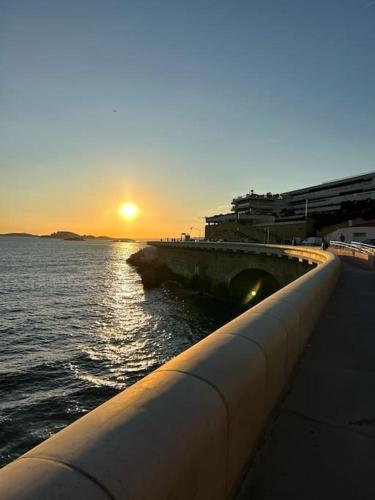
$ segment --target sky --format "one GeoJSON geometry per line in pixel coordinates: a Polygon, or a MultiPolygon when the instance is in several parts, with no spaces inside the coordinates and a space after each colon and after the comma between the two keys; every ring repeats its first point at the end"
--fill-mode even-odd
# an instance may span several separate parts
{"type": "Polygon", "coordinates": [[[185,231],[198,236],[205,215],[228,212],[232,198],[250,191],[276,193],[375,170],[375,0],[169,0],[86,0],[0,0],[0,233],[21,231],[43,234],[58,230],[139,238],[176,236],[185,231]],[[119,204],[130,201],[139,207],[138,216],[129,222],[118,216],[119,204]]]}

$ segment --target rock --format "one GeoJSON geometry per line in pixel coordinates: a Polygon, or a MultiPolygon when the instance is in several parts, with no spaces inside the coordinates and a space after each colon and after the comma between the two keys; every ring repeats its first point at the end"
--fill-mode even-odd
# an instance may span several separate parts
{"type": "Polygon", "coordinates": [[[127,260],[127,262],[137,267],[140,267],[155,264],[159,261],[157,248],[153,247],[146,247],[131,255],[127,260]]]}
{"type": "Polygon", "coordinates": [[[159,272],[155,269],[145,269],[140,272],[141,279],[143,284],[145,288],[149,288],[156,287],[160,286],[161,282],[161,277],[159,272]]]}
{"type": "Polygon", "coordinates": [[[127,260],[127,262],[136,268],[141,277],[143,285],[147,288],[157,287],[166,282],[172,280],[176,281],[181,279],[166,266],[159,258],[157,249],[153,247],[146,247],[131,255],[127,260]]]}

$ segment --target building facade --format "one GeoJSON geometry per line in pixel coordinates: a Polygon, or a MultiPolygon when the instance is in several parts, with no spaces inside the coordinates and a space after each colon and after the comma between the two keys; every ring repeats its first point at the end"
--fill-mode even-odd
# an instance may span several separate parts
{"type": "Polygon", "coordinates": [[[375,218],[375,171],[357,176],[349,177],[279,194],[257,194],[253,191],[243,196],[236,197],[232,201],[231,213],[206,217],[206,239],[225,239],[281,243],[287,242],[295,238],[299,239],[315,235],[317,231],[322,232],[322,228],[354,219],[370,220],[375,218]]]}

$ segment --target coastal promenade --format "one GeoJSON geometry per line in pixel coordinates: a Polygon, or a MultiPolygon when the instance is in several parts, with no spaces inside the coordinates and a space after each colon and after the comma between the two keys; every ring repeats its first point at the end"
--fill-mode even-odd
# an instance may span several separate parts
{"type": "Polygon", "coordinates": [[[272,500],[279,498],[314,500],[334,499],[367,500],[374,499],[375,483],[374,472],[375,466],[375,274],[344,263],[338,283],[317,324],[290,386],[289,392],[269,429],[239,496],[238,500],[272,500]]]}
{"type": "MultiPolygon", "coordinates": [[[[307,265],[316,264],[310,271],[305,273],[124,391],[45,441],[2,469],[0,473],[0,499],[32,500],[66,498],[161,500],[166,499],[235,500],[272,419],[278,408],[312,331],[327,303],[340,273],[340,263],[337,257],[320,249],[269,245],[188,245],[176,248],[173,252],[185,252],[184,247],[196,255],[203,251],[217,264],[217,274],[223,270],[221,254],[248,256],[248,268],[252,269],[259,252],[269,259],[276,257],[282,267],[284,259],[298,266],[305,260],[307,265]]],[[[179,265],[180,259],[172,260],[174,254],[163,250],[169,261],[179,265]]],[[[193,271],[202,269],[194,263],[193,271]]]]}

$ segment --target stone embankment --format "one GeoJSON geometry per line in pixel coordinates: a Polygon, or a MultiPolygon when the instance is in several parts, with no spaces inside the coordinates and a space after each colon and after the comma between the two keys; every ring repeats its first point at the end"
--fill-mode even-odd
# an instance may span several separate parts
{"type": "MultiPolygon", "coordinates": [[[[71,498],[149,500],[234,499],[264,433],[266,426],[286,388],[288,381],[309,337],[310,333],[329,297],[338,277],[340,264],[337,258],[329,253],[313,249],[302,249],[307,258],[311,257],[319,265],[283,288],[120,394],[21,457],[0,472],[0,499],[14,499],[71,498]]],[[[292,247],[277,247],[277,251],[297,253],[292,247]]]]}
{"type": "Polygon", "coordinates": [[[145,287],[164,286],[176,289],[176,285],[185,289],[189,289],[205,293],[219,300],[240,308],[253,306],[279,289],[293,281],[314,267],[319,261],[312,248],[308,251],[304,248],[257,244],[202,242],[167,242],[151,241],[148,246],[129,257],[128,262],[135,266],[141,277],[145,287]]]}

